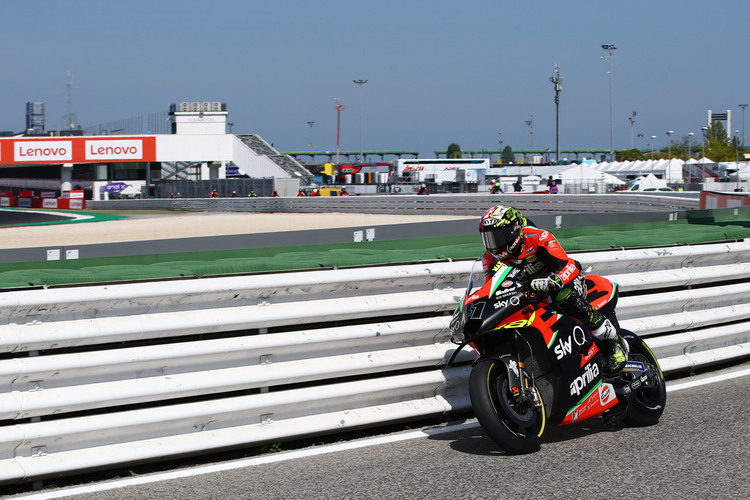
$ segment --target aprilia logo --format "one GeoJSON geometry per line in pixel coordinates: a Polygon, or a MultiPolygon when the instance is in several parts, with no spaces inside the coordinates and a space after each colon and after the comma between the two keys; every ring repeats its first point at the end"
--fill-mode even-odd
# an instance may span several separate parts
{"type": "Polygon", "coordinates": [[[599,368],[598,364],[588,363],[583,374],[575,379],[570,385],[570,394],[578,396],[583,389],[590,384],[595,378],[599,376],[599,368]]]}

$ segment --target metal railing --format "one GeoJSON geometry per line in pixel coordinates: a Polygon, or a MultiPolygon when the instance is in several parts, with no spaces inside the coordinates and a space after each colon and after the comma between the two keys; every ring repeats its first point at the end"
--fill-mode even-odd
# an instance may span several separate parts
{"type": "MultiPolygon", "coordinates": [[[[0,484],[35,480],[134,463],[220,451],[466,411],[470,408],[466,387],[469,367],[444,367],[454,348],[446,328],[469,274],[471,261],[405,265],[7,292],[0,295],[0,484]]],[[[623,327],[645,336],[667,374],[750,357],[750,242],[575,254],[589,272],[606,275],[621,285],[618,316],[623,327]]],[[[460,359],[467,362],[473,356],[467,351],[460,359]]]]}
{"type": "Polygon", "coordinates": [[[164,209],[175,210],[313,213],[337,212],[342,213],[395,214],[409,215],[413,214],[480,215],[491,206],[499,204],[510,204],[525,212],[541,214],[587,212],[591,213],[610,212],[659,212],[697,209],[701,202],[695,197],[620,194],[586,195],[505,194],[495,195],[478,193],[474,194],[447,194],[423,196],[415,195],[381,195],[340,197],[226,198],[156,199],[87,201],[87,209],[164,209]]]}

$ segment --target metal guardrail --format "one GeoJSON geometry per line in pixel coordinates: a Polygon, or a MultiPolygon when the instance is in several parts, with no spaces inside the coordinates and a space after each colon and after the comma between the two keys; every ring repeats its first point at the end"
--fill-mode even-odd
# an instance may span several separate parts
{"type": "Polygon", "coordinates": [[[374,195],[370,196],[269,198],[258,197],[248,198],[197,198],[88,201],[86,207],[93,210],[102,209],[157,209],[201,211],[285,212],[290,213],[329,213],[416,214],[479,215],[495,204],[510,204],[528,213],[617,212],[638,212],[680,210],[691,210],[699,208],[699,198],[694,196],[675,196],[614,194],[558,194],[554,195],[509,193],[493,195],[481,194],[439,194],[426,196],[412,195],[374,195]]]}
{"type": "MultiPolygon", "coordinates": [[[[447,325],[469,275],[470,261],[391,266],[10,292],[0,295],[0,484],[28,481],[122,465],[251,446],[468,410],[467,366],[444,368],[454,346],[449,343],[447,325]]],[[[667,374],[750,357],[750,242],[575,254],[590,272],[607,275],[621,285],[618,317],[622,325],[646,337],[667,374]]]]}

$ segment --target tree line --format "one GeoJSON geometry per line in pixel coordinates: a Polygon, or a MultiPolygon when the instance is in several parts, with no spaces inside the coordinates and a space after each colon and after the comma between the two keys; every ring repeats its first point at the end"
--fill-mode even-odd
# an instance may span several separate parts
{"type": "MultiPolygon", "coordinates": [[[[658,150],[653,149],[653,159],[665,159],[674,158],[682,159],[686,161],[691,158],[698,159],[705,157],[715,162],[731,162],[744,160],[744,147],[740,136],[727,137],[727,131],[721,122],[715,121],[703,132],[705,136],[697,138],[693,136],[684,136],[681,140],[672,142],[671,147],[669,145],[658,150]]],[[[617,161],[626,161],[647,160],[652,158],[652,151],[645,151],[637,149],[632,149],[616,153],[617,161]]]]}
{"type": "MultiPolygon", "coordinates": [[[[686,161],[692,158],[697,160],[704,156],[715,162],[731,162],[744,160],[744,147],[740,136],[727,137],[727,132],[721,121],[715,121],[704,132],[704,138],[696,138],[692,136],[685,136],[680,140],[672,142],[671,146],[646,151],[639,149],[632,149],[616,152],[616,161],[633,161],[655,159],[669,159],[671,153],[671,158],[682,159],[686,161]]],[[[506,164],[512,164],[516,162],[511,146],[506,146],[501,153],[501,163],[506,164]]],[[[447,158],[463,158],[463,152],[458,144],[452,142],[447,149],[447,158]]]]}

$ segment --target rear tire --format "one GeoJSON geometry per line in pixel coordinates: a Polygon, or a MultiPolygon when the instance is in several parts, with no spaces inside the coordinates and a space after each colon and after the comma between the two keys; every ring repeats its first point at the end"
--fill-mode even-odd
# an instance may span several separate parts
{"type": "MultiPolygon", "coordinates": [[[[546,423],[546,419],[543,402],[540,409],[534,409],[519,404],[509,389],[507,366],[499,359],[486,359],[478,362],[472,369],[469,382],[470,397],[473,410],[482,427],[493,441],[507,451],[516,454],[525,454],[539,450],[546,423]]],[[[540,403],[542,397],[537,389],[540,403]]]]}
{"type": "Polygon", "coordinates": [[[655,425],[659,420],[665,408],[666,402],[666,385],[656,357],[644,341],[630,332],[622,330],[622,336],[628,341],[630,348],[629,360],[641,362],[656,372],[656,374],[649,383],[643,384],[637,389],[630,399],[627,413],[623,420],[626,425],[639,427],[655,425]]]}

